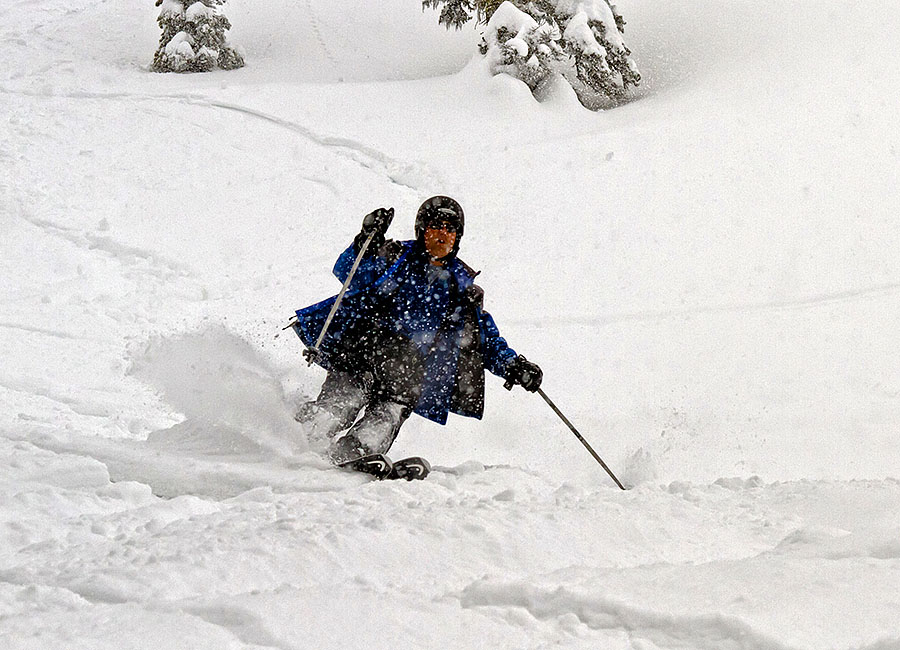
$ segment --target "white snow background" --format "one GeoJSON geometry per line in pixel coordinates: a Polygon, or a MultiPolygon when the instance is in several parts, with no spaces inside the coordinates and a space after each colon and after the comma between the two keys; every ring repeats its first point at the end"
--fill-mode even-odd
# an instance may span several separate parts
{"type": "Polygon", "coordinates": [[[249,65],[239,71],[179,76],[148,73],[159,32],[150,0],[5,0],[0,8],[0,353],[0,649],[346,648],[636,648],[891,650],[900,647],[900,225],[900,55],[895,1],[622,0],[627,40],[644,78],[631,103],[598,113],[585,111],[562,83],[539,103],[517,80],[490,76],[474,53],[478,31],[447,32],[415,0],[231,1],[226,10],[249,65]],[[281,329],[293,310],[338,292],[330,268],[371,208],[395,206],[394,237],[410,238],[415,208],[437,192],[457,197],[468,215],[461,257],[481,271],[487,306],[512,346],[544,367],[544,388],[632,490],[620,492],[542,400],[490,377],[482,422],[453,417],[446,428],[413,417],[404,428],[391,455],[425,454],[439,468],[425,482],[378,482],[334,470],[309,451],[290,414],[297,402],[315,395],[324,373],[303,364],[299,340],[281,329]]]}

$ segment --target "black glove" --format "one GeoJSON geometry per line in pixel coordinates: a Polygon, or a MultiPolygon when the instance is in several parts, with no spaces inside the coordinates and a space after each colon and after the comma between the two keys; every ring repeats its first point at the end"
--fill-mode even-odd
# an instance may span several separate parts
{"type": "Polygon", "coordinates": [[[464,291],[463,298],[464,303],[475,307],[482,308],[483,306],[484,292],[480,286],[472,284],[464,291]]]}
{"type": "Polygon", "coordinates": [[[315,364],[313,363],[318,363],[321,359],[321,351],[316,348],[305,348],[302,353],[303,357],[307,360],[309,366],[315,364]]]}
{"type": "Polygon", "coordinates": [[[385,234],[394,216],[394,209],[392,208],[379,208],[371,212],[364,217],[361,231],[354,240],[355,245],[357,250],[361,250],[362,246],[369,237],[374,233],[370,244],[367,253],[378,250],[385,242],[385,234]]]}
{"type": "Polygon", "coordinates": [[[538,365],[529,361],[522,355],[518,355],[511,363],[506,373],[506,377],[507,381],[505,387],[510,390],[514,384],[520,385],[526,390],[530,392],[534,392],[538,390],[542,381],[542,371],[538,365]]]}

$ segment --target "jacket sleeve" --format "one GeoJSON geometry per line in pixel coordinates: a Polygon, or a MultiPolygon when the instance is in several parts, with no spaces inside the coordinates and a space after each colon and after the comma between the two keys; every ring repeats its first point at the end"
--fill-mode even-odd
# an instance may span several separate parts
{"type": "Polygon", "coordinates": [[[483,355],[485,368],[495,375],[505,378],[508,367],[517,354],[507,343],[500,333],[492,317],[488,312],[478,309],[483,345],[483,355]]]}
{"type": "MultiPolygon", "coordinates": [[[[361,261],[348,290],[356,290],[372,284],[387,270],[387,262],[385,258],[380,256],[367,254],[361,261]]],[[[341,283],[345,282],[355,261],[358,254],[355,244],[352,244],[339,256],[333,268],[333,273],[341,283]]]]}

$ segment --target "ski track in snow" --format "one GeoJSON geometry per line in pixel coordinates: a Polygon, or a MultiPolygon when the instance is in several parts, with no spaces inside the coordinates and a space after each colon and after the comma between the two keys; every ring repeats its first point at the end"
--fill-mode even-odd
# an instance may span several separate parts
{"type": "Polygon", "coordinates": [[[25,332],[34,333],[66,340],[76,340],[83,337],[68,332],[10,322],[0,322],[0,328],[19,330],[25,332]]]}
{"type": "Polygon", "coordinates": [[[339,62],[335,57],[331,50],[328,46],[322,34],[311,0],[303,0],[306,7],[306,15],[312,32],[316,40],[329,62],[337,69],[341,67],[339,62]]]}
{"type": "Polygon", "coordinates": [[[392,183],[421,195],[423,189],[416,183],[407,179],[410,166],[393,159],[385,154],[363,144],[347,138],[318,135],[302,125],[250,108],[217,100],[182,97],[181,101],[197,105],[214,107],[237,112],[270,122],[282,128],[290,130],[321,146],[336,152],[353,161],[372,172],[386,176],[392,183]]]}
{"type": "Polygon", "coordinates": [[[593,316],[573,315],[569,316],[549,315],[543,316],[539,319],[508,319],[510,323],[541,327],[552,325],[557,327],[574,326],[603,326],[631,322],[647,322],[686,318],[701,315],[726,314],[747,314],[759,312],[771,312],[814,309],[825,306],[892,295],[900,293],[900,283],[890,283],[858,289],[842,291],[783,301],[765,301],[741,304],[704,306],[683,309],[652,311],[642,311],[630,313],[593,316]]]}
{"type": "MultiPolygon", "coordinates": [[[[237,104],[207,97],[187,94],[165,94],[155,95],[130,93],[58,92],[46,93],[17,90],[0,87],[0,92],[24,96],[37,97],[94,100],[120,100],[153,102],[176,101],[192,105],[231,111],[270,123],[281,129],[288,130],[319,146],[323,147],[371,172],[385,177],[393,184],[421,196],[427,187],[442,186],[436,172],[428,169],[421,163],[411,164],[399,161],[378,150],[357,141],[348,138],[320,135],[300,124],[262,111],[237,104]]],[[[324,179],[309,179],[330,189],[336,191],[334,184],[324,179]]]]}
{"type": "Polygon", "coordinates": [[[121,244],[109,237],[101,236],[78,229],[65,227],[49,221],[20,214],[22,219],[51,236],[60,238],[73,244],[78,248],[88,252],[99,252],[119,261],[126,267],[140,267],[142,272],[148,272],[162,280],[167,281],[175,277],[186,278],[190,276],[187,267],[173,260],[168,259],[157,253],[136,247],[121,244]]]}

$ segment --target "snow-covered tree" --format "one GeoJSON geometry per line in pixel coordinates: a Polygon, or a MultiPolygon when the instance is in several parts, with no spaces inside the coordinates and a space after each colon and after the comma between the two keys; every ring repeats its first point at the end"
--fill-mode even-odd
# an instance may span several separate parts
{"type": "Polygon", "coordinates": [[[423,0],[423,7],[441,8],[439,22],[449,28],[459,28],[473,18],[486,25],[480,50],[488,59],[494,73],[507,73],[525,82],[533,91],[552,75],[560,74],[570,82],[582,103],[589,108],[597,108],[610,99],[617,101],[623,99],[629,85],[637,85],[641,77],[623,38],[625,22],[610,0],[423,0]]]}
{"type": "Polygon", "coordinates": [[[157,20],[162,30],[159,47],[155,55],[151,68],[158,72],[207,72],[217,67],[227,70],[244,66],[243,56],[228,43],[226,33],[232,26],[221,9],[227,0],[156,0],[156,6],[162,6],[157,20]]]}
{"type": "Polygon", "coordinates": [[[448,28],[452,27],[459,29],[475,16],[481,22],[485,22],[505,0],[422,0],[423,8],[442,8],[438,22],[448,28]]]}

